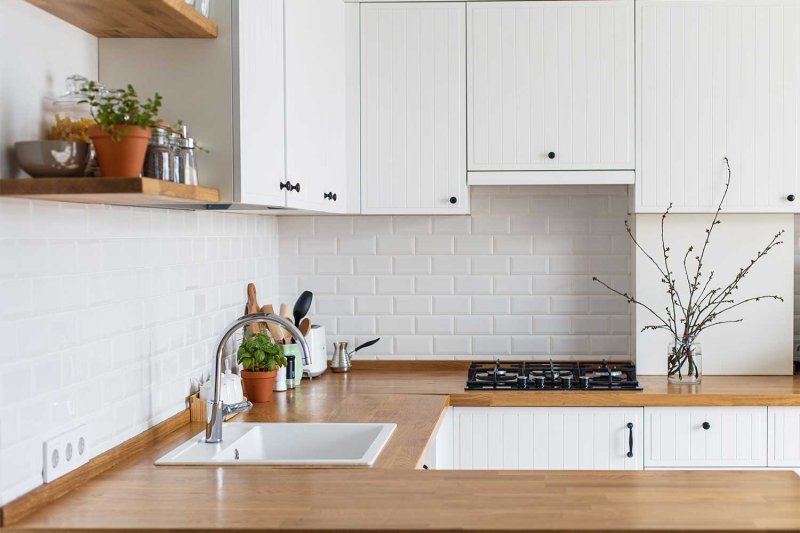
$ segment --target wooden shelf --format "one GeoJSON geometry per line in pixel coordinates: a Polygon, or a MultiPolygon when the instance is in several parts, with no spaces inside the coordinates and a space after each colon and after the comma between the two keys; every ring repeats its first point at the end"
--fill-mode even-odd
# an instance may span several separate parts
{"type": "Polygon", "coordinates": [[[97,37],[104,38],[216,38],[218,33],[217,24],[203,15],[183,0],[26,0],[31,4],[36,6],[97,37]]]}
{"type": "Polygon", "coordinates": [[[128,177],[108,178],[40,178],[0,179],[0,197],[16,197],[67,202],[136,206],[170,205],[179,204],[207,204],[219,202],[220,196],[218,189],[180,184],[149,178],[128,177]]]}

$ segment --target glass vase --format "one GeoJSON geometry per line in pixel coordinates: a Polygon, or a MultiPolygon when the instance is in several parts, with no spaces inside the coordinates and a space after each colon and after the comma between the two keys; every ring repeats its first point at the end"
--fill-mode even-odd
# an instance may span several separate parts
{"type": "Polygon", "coordinates": [[[694,385],[701,383],[702,373],[702,351],[701,344],[697,342],[692,338],[677,338],[668,345],[668,381],[672,384],[681,384],[694,385]]]}

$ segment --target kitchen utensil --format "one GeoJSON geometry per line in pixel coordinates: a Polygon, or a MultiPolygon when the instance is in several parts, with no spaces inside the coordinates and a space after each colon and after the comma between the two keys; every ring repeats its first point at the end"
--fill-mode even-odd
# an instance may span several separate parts
{"type": "Polygon", "coordinates": [[[326,371],[328,363],[327,350],[326,331],[324,326],[316,325],[312,325],[310,330],[305,337],[311,353],[311,359],[310,363],[304,365],[304,372],[313,378],[320,375],[326,371]]]}
{"type": "MultiPolygon", "coordinates": [[[[270,334],[275,342],[282,342],[285,335],[284,329],[276,324],[269,322],[271,323],[267,323],[267,327],[270,334]]],[[[270,303],[261,307],[261,313],[274,314],[274,308],[270,303]]]]}
{"type": "Polygon", "coordinates": [[[381,339],[379,338],[375,338],[360,345],[350,352],[347,352],[348,342],[340,342],[334,343],[334,353],[331,362],[331,369],[335,372],[349,372],[351,365],[351,358],[357,351],[375,344],[381,339]]]}
{"type": "MultiPolygon", "coordinates": [[[[246,315],[259,312],[260,308],[257,302],[256,286],[252,283],[247,284],[247,302],[245,310],[246,315]]],[[[259,324],[255,323],[250,325],[246,328],[249,333],[259,333],[259,324]]]]}
{"type": "Polygon", "coordinates": [[[307,315],[311,305],[314,294],[309,291],[305,291],[301,293],[296,302],[293,309],[293,313],[294,323],[299,326],[303,318],[307,315]]]}
{"type": "Polygon", "coordinates": [[[23,141],[14,143],[14,149],[17,162],[24,171],[33,177],[76,177],[83,176],[89,157],[89,144],[85,142],[55,140],[57,141],[23,141]]]}
{"type": "MultiPolygon", "coordinates": [[[[294,320],[287,304],[280,304],[280,316],[294,323],[294,320]]],[[[287,345],[292,342],[292,337],[286,330],[284,333],[284,341],[287,345]]]]}
{"type": "Polygon", "coordinates": [[[300,323],[299,325],[299,329],[301,333],[302,333],[304,337],[307,337],[311,329],[311,324],[310,319],[306,318],[303,318],[300,323]]]}

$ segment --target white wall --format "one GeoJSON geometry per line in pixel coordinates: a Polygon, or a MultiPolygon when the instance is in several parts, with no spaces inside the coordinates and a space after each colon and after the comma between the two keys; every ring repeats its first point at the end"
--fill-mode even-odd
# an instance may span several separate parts
{"type": "Polygon", "coordinates": [[[0,177],[14,177],[25,174],[15,165],[12,149],[15,141],[40,139],[44,133],[42,118],[43,98],[48,95],[54,96],[63,93],[65,78],[73,74],[81,74],[91,79],[96,79],[98,71],[98,39],[21,0],[3,0],[0,5],[0,111],[0,177]]]}
{"type": "Polygon", "coordinates": [[[418,359],[545,358],[579,356],[630,358],[631,309],[623,299],[613,296],[591,280],[592,274],[601,274],[621,287],[630,288],[630,244],[623,225],[627,212],[627,186],[534,186],[526,187],[472,187],[472,216],[356,216],[281,217],[279,221],[280,247],[280,283],[282,300],[291,301],[299,291],[309,289],[315,293],[314,318],[325,326],[332,340],[363,341],[380,335],[383,341],[356,356],[361,358],[418,359]]]}
{"type": "MultiPolygon", "coordinates": [[[[75,425],[86,423],[92,457],[185,408],[191,378],[208,373],[214,340],[227,323],[242,313],[246,284],[253,280],[264,295],[276,293],[277,247],[275,218],[252,215],[100,206],[1,199],[0,210],[0,505],[42,484],[42,442],[75,425]]],[[[42,97],[63,92],[64,77],[76,73],[97,77],[97,39],[20,0],[0,1],[0,177],[18,176],[10,151],[14,141],[41,138],[42,97]]]]}
{"type": "MultiPolygon", "coordinates": [[[[703,347],[703,373],[708,374],[791,374],[793,324],[792,320],[794,264],[794,216],[787,214],[762,215],[722,214],[706,252],[704,274],[716,271],[712,287],[725,287],[742,267],[746,266],[777,232],[784,228],[783,244],[775,248],[755,265],[734,296],[737,301],[745,298],[771,294],[784,297],[785,301],[766,300],[748,303],[730,312],[726,319],[745,319],[742,323],[719,325],[705,331],[698,340],[703,347]]],[[[666,225],[666,241],[671,250],[669,259],[679,287],[687,286],[682,266],[683,255],[691,243],[697,251],[701,247],[713,215],[674,214],[668,217],[666,225]]],[[[666,352],[670,334],[663,331],[640,332],[641,328],[654,323],[652,316],[639,310],[636,315],[636,341],[637,369],[640,374],[666,374],[666,352]]],[[[639,251],[636,257],[636,296],[658,312],[664,309],[669,300],[657,270],[639,251]]],[[[657,261],[661,256],[661,215],[636,215],[636,235],[640,243],[657,261]]],[[[689,267],[697,264],[689,257],[689,267]]]]}

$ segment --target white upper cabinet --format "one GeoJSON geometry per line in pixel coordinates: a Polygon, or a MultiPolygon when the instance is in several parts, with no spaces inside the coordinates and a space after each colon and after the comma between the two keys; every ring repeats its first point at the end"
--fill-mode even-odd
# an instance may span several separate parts
{"type": "Polygon", "coordinates": [[[345,3],[340,0],[235,0],[212,2],[211,17],[220,26],[217,40],[101,39],[99,45],[100,81],[117,88],[132,83],[142,95],[158,92],[165,98],[161,115],[170,120],[182,119],[200,145],[209,150],[198,155],[200,185],[221,188],[222,201],[265,207],[287,207],[326,212],[343,212],[347,206],[345,111],[345,3]],[[336,195],[336,202],[323,197],[329,192],[336,195]]]}
{"type": "Polygon", "coordinates": [[[287,207],[332,212],[344,212],[346,207],[345,141],[345,4],[340,0],[286,0],[285,5],[285,45],[286,177],[293,187],[300,185],[300,189],[287,192],[287,207]]]}
{"type": "Polygon", "coordinates": [[[800,202],[792,201],[798,190],[800,135],[800,4],[793,0],[677,1],[643,0],[636,1],[638,155],[635,203],[637,212],[660,212],[672,202],[677,212],[713,212],[723,193],[726,174],[723,158],[728,156],[733,174],[725,209],[729,212],[794,212],[800,202]]]}
{"type": "Polygon", "coordinates": [[[249,204],[284,207],[286,200],[286,191],[279,186],[286,180],[284,116],[284,55],[283,51],[284,29],[283,0],[240,0],[236,5],[235,16],[238,41],[247,45],[234,48],[234,53],[238,55],[233,62],[239,73],[234,78],[234,117],[238,117],[238,128],[234,127],[234,144],[238,149],[238,165],[234,182],[236,201],[249,204]]]}
{"type": "Polygon", "coordinates": [[[557,183],[632,182],[635,159],[634,140],[634,11],[632,0],[603,0],[599,1],[545,1],[471,2],[467,3],[468,160],[469,184],[512,183],[557,183]],[[618,171],[604,175],[598,172],[546,173],[527,173],[519,171],[618,171]]]}
{"type": "Polygon", "coordinates": [[[423,3],[385,3],[361,5],[361,212],[371,214],[462,214],[468,212],[469,202],[466,180],[466,99],[465,4],[456,2],[427,2],[423,3]]]}

